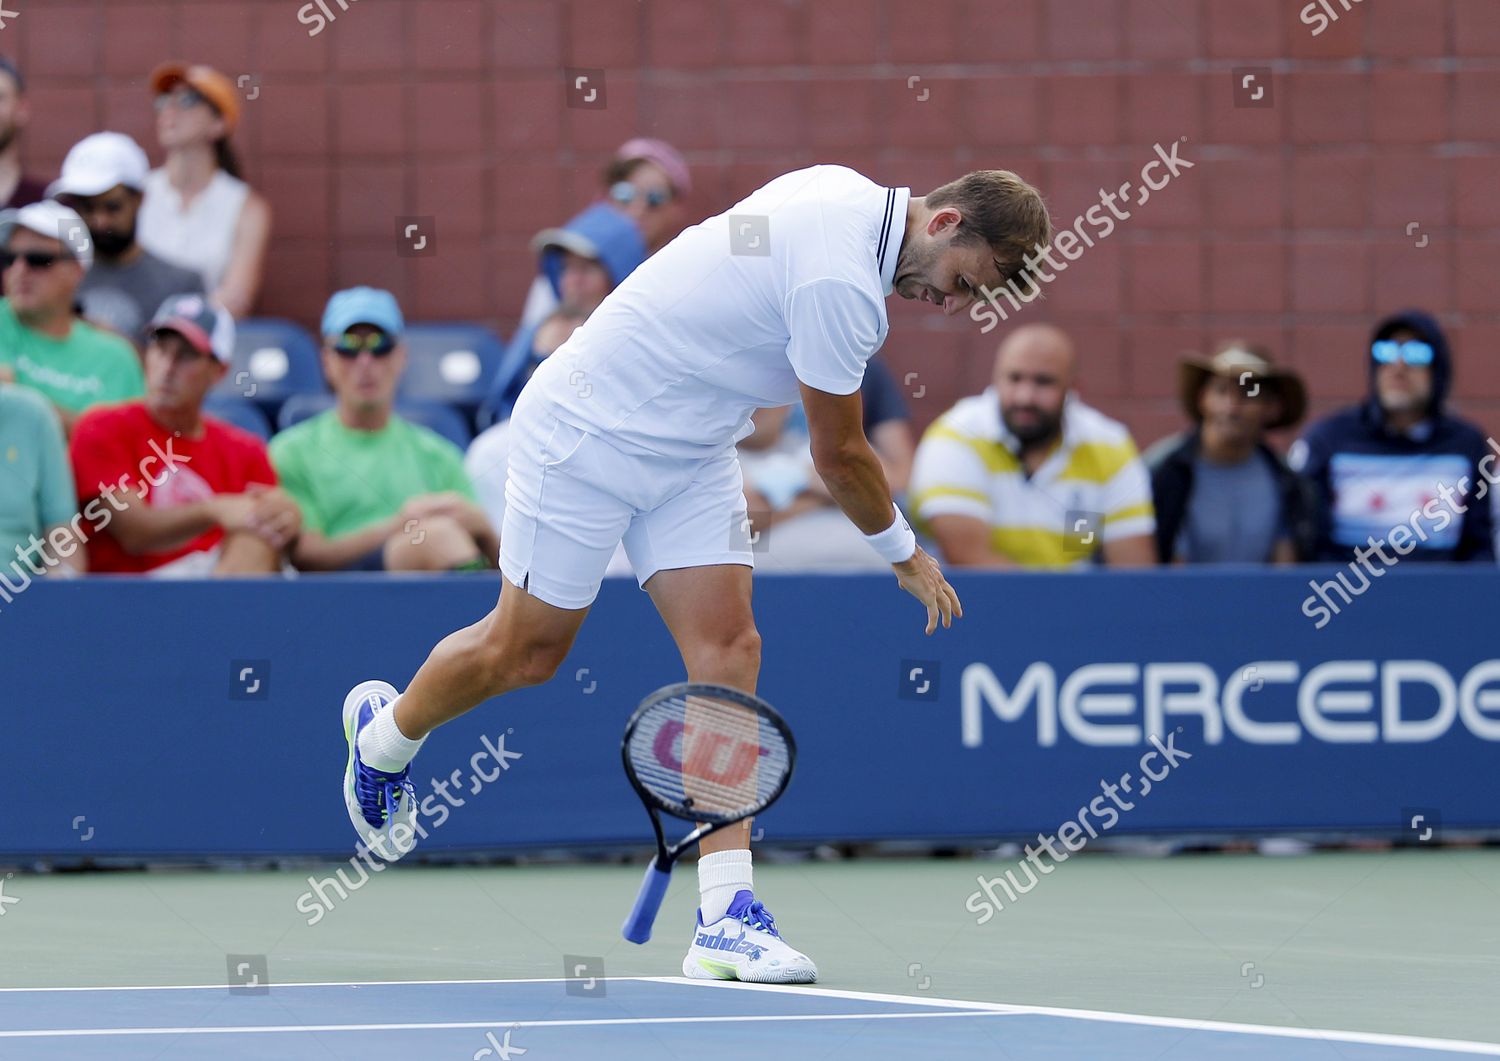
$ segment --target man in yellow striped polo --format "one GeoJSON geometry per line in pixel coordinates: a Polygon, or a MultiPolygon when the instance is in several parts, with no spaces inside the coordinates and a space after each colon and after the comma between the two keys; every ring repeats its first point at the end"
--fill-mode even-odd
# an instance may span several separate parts
{"type": "Polygon", "coordinates": [[[1116,568],[1154,564],[1154,519],[1149,476],[1125,427],[1083,403],[1072,391],[1076,355],[1066,334],[1051,325],[1028,325],[1011,332],[999,349],[992,386],[977,396],[962,399],[928,428],[917,451],[911,482],[911,507],[919,523],[936,541],[949,564],[970,567],[1070,567],[1100,562],[1116,568]]]}

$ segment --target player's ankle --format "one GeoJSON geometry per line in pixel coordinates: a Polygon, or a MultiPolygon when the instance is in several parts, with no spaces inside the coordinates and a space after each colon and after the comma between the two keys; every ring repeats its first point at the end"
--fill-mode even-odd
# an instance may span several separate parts
{"type": "Polygon", "coordinates": [[[399,698],[386,709],[379,711],[360,735],[359,740],[360,757],[367,766],[386,773],[395,773],[405,768],[415,756],[425,740],[425,736],[415,739],[409,737],[402,732],[395,719],[395,705],[399,698]]]}

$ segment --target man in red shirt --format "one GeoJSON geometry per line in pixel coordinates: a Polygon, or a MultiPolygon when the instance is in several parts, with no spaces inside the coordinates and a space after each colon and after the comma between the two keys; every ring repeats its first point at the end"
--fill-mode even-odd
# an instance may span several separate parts
{"type": "Polygon", "coordinates": [[[264,443],[252,434],[202,414],[204,397],[226,372],[232,356],[234,325],[228,313],[197,294],[168,297],[154,317],[145,354],[146,399],[94,408],[79,419],[69,447],[81,505],[92,521],[88,536],[90,571],[104,573],[140,573],[176,577],[264,574],[280,570],[285,552],[300,530],[301,516],[294,502],[280,489],[264,443]]]}

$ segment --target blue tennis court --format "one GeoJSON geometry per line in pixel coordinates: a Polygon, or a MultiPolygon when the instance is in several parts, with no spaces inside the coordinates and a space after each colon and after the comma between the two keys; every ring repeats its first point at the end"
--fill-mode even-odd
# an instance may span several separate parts
{"type": "Polygon", "coordinates": [[[288,984],[248,993],[217,986],[0,990],[0,1055],[12,1060],[61,1057],[118,1061],[181,1058],[474,1058],[685,1058],[702,1056],[707,1035],[715,1058],[813,1057],[824,1058],[1038,1057],[1092,1059],[1273,1057],[1287,1061],[1338,1058],[1354,1061],[1500,1055],[1500,1045],[1378,1034],[1270,1027],[809,988],[792,989],[668,978],[637,977],[592,981],[554,979],[288,984]]]}

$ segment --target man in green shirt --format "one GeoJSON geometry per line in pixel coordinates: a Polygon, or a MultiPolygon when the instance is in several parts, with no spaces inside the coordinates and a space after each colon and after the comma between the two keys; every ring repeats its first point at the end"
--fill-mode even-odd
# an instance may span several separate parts
{"type": "Polygon", "coordinates": [[[79,287],[92,259],[92,245],[86,225],[76,212],[49,199],[15,210],[0,211],[0,260],[5,298],[0,301],[0,381],[15,382],[38,391],[52,403],[69,435],[79,413],[94,405],[140,397],[145,393],[141,362],[129,342],[80,320],[74,312],[79,287]]]}
{"type": "Polygon", "coordinates": [[[457,447],[424,427],[410,423],[394,413],[395,393],[405,364],[404,321],[394,296],[384,291],[361,286],[334,294],[323,317],[323,369],[338,400],[335,408],[274,436],[269,451],[282,486],[303,509],[303,529],[291,555],[294,563],[303,570],[474,570],[495,566],[499,539],[477,501],[457,447]]]}

